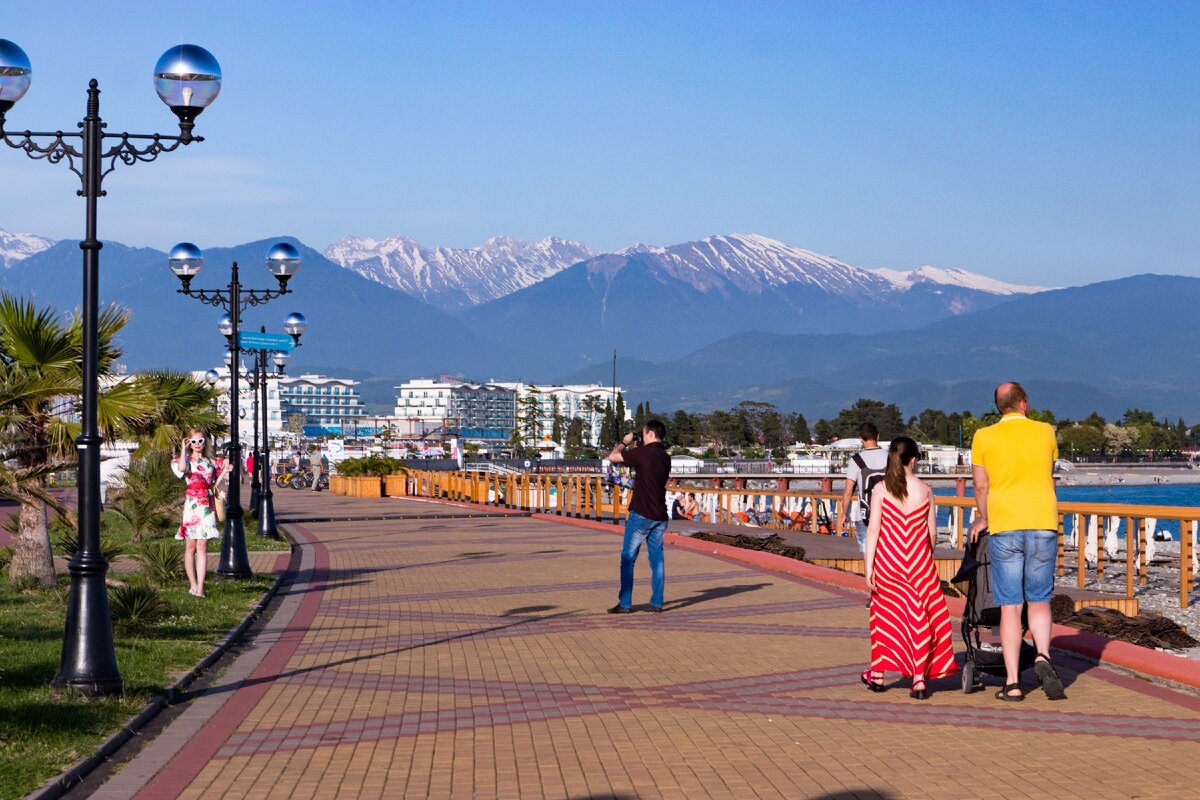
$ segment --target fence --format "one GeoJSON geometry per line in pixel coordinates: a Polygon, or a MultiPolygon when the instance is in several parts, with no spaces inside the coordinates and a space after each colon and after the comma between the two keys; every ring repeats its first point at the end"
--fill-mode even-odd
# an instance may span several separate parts
{"type": "MultiPolygon", "coordinates": [[[[1187,609],[1200,566],[1197,562],[1196,538],[1200,520],[1200,508],[1075,502],[1059,502],[1058,575],[1065,575],[1068,543],[1073,547],[1078,586],[1084,588],[1090,574],[1103,581],[1106,569],[1124,570],[1125,596],[1133,599],[1137,587],[1148,584],[1149,555],[1156,544],[1149,537],[1150,526],[1167,520],[1179,523],[1179,607],[1187,609]],[[1098,531],[1109,531],[1107,544],[1117,541],[1114,521],[1124,523],[1124,558],[1113,558],[1114,549],[1102,546],[1098,531]]],[[[602,475],[571,473],[544,474],[414,470],[409,475],[409,493],[420,496],[437,497],[620,524],[628,517],[629,490],[612,486],[602,475]]],[[[682,491],[696,494],[701,511],[700,521],[728,524],[748,524],[753,513],[758,527],[831,534],[842,494],[816,491],[789,492],[720,488],[688,488],[682,491]]],[[[973,515],[973,498],[934,495],[934,501],[953,546],[962,546],[973,515]]]]}

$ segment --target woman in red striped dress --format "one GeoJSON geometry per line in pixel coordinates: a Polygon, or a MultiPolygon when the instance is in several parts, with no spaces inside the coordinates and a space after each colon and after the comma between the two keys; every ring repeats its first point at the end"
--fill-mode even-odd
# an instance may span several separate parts
{"type": "Polygon", "coordinates": [[[909,437],[897,437],[890,445],[883,489],[872,493],[865,557],[866,579],[872,593],[870,612],[871,667],[860,678],[872,691],[885,691],[884,672],[895,671],[912,679],[910,697],[921,700],[927,699],[926,680],[945,676],[958,671],[953,654],[949,614],[933,560],[933,547],[936,537],[936,520],[930,487],[913,474],[919,454],[916,442],[909,437]]]}

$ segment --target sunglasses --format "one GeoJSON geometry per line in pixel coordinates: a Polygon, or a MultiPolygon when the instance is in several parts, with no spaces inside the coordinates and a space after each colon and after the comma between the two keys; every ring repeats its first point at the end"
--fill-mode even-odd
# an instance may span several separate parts
{"type": "Polygon", "coordinates": [[[201,445],[204,444],[205,440],[202,436],[201,438],[194,438],[187,440],[192,444],[197,444],[201,445]]]}

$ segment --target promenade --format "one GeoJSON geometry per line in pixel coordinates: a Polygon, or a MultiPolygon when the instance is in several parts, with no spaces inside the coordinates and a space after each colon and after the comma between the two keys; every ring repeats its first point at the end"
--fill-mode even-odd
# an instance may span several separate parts
{"type": "MultiPolygon", "coordinates": [[[[407,499],[360,499],[282,490],[275,495],[281,522],[300,545],[296,573],[281,590],[274,615],[231,666],[103,786],[87,790],[96,798],[825,798],[958,798],[983,795],[1011,798],[1177,798],[1194,793],[1200,759],[1200,696],[1057,654],[1070,700],[1051,704],[1039,690],[1020,704],[997,702],[989,691],[964,696],[957,676],[931,683],[932,699],[914,702],[903,685],[872,695],[857,680],[869,653],[864,593],[680,547],[668,547],[666,614],[608,615],[616,595],[619,531],[407,499]]],[[[648,567],[640,560],[633,605],[644,610],[648,597],[648,567]]]]}

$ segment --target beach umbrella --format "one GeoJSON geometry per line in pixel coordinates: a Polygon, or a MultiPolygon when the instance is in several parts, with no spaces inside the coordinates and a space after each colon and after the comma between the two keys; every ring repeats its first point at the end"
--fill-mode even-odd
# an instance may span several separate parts
{"type": "Polygon", "coordinates": [[[1154,518],[1145,518],[1145,563],[1147,567],[1154,558],[1156,551],[1156,544],[1154,538],[1155,531],[1158,521],[1154,518]]]}
{"type": "Polygon", "coordinates": [[[1111,516],[1106,518],[1104,547],[1106,552],[1110,559],[1115,559],[1119,551],[1119,540],[1117,535],[1121,520],[1117,517],[1111,516]]]}
{"type": "Polygon", "coordinates": [[[1086,550],[1085,555],[1086,559],[1089,564],[1096,564],[1098,559],[1098,517],[1091,514],[1088,518],[1088,524],[1086,536],[1086,550]]]}

